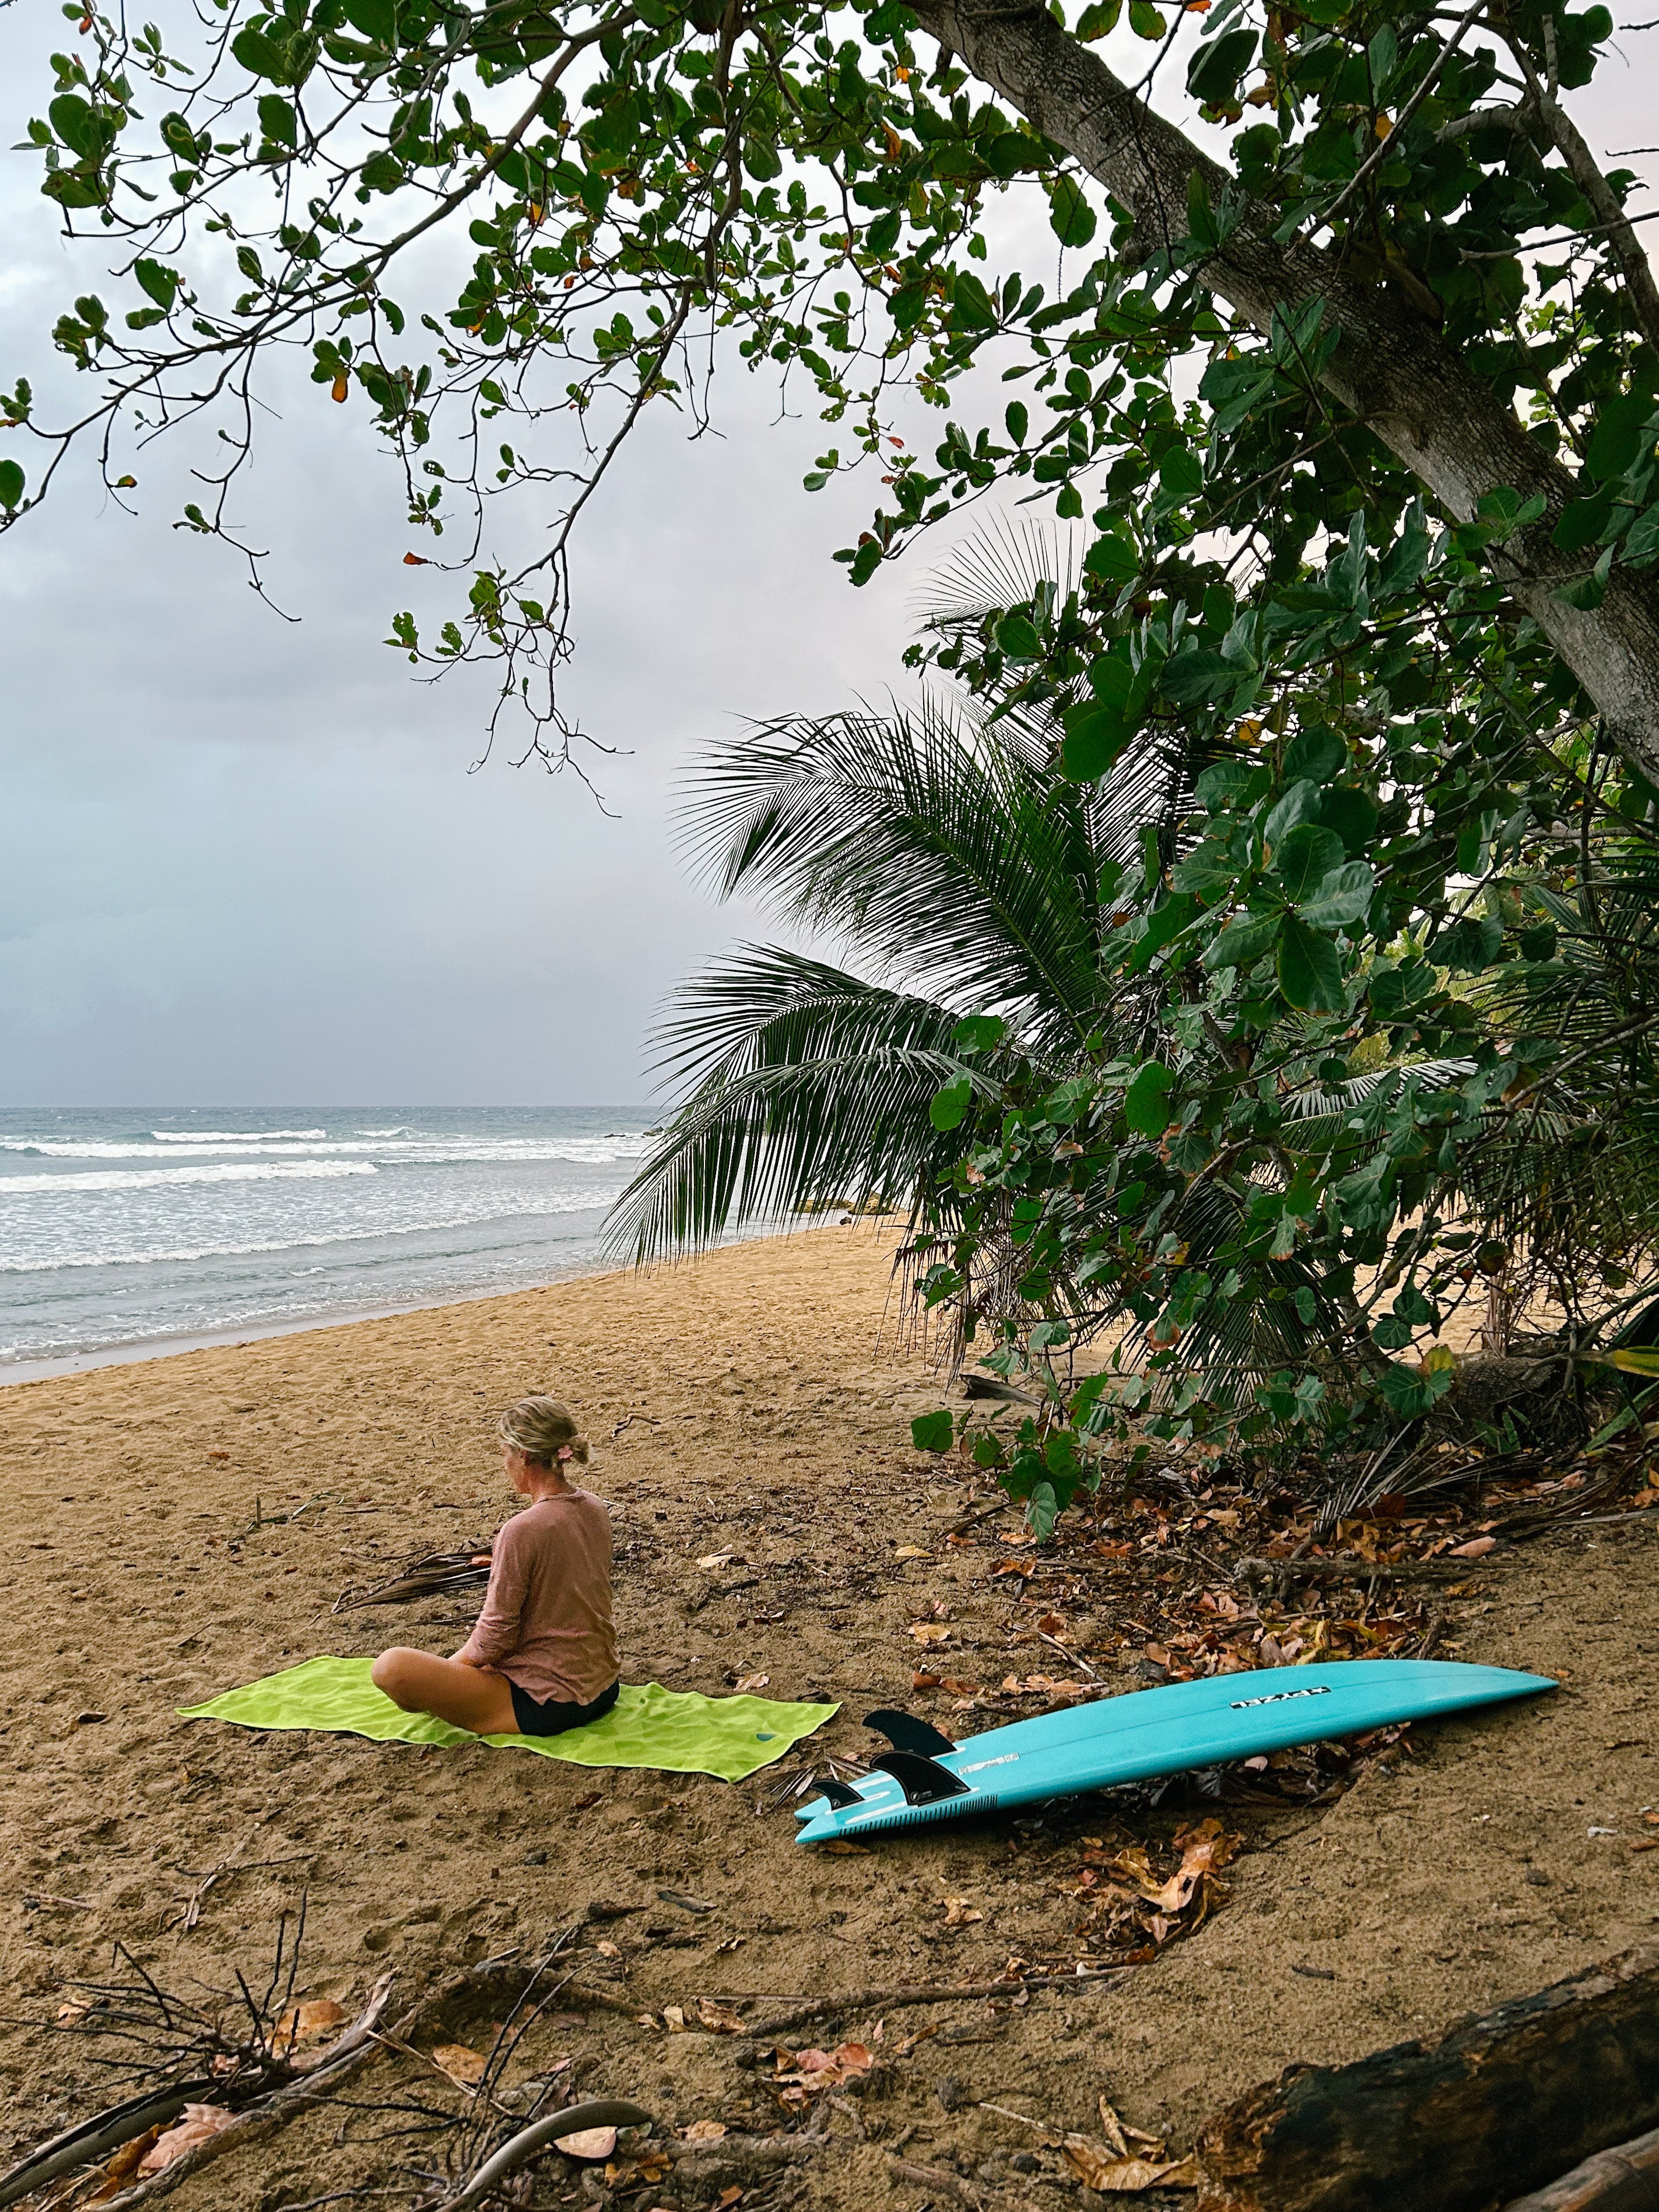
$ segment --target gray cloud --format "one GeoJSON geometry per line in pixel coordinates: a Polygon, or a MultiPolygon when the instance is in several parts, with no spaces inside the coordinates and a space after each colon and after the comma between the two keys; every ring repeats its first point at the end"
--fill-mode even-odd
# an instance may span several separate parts
{"type": "MultiPolygon", "coordinates": [[[[816,421],[778,421],[775,387],[739,372],[723,380],[717,434],[690,445],[671,416],[648,421],[582,537],[576,585],[582,648],[568,690],[587,726],[629,754],[595,765],[617,818],[600,814],[577,787],[496,763],[471,776],[489,691],[477,675],[428,688],[378,642],[394,608],[439,612],[454,586],[401,564],[408,542],[397,480],[362,420],[294,371],[272,382],[273,421],[235,504],[252,538],[270,547],[273,594],[301,621],[290,626],[259,604],[224,550],[167,527],[188,490],[183,448],[138,456],[143,516],[131,521],[81,470],[33,520],[0,540],[0,620],[7,635],[0,764],[0,1103],[625,1103],[644,1096],[642,1039],[654,1005],[672,982],[722,943],[764,926],[752,912],[714,909],[684,878],[669,841],[671,787],[697,747],[738,716],[832,709],[897,684],[915,561],[854,594],[828,556],[862,526],[872,489],[861,482],[806,498],[799,478],[827,438],[816,421]]],[[[0,376],[26,371],[66,403],[75,395],[45,342],[53,316],[98,277],[96,248],[64,249],[28,155],[0,170],[9,263],[0,276],[0,376]]],[[[1650,34],[1573,106],[1600,146],[1648,143],[1650,34]]],[[[46,95],[43,57],[57,18],[0,10],[7,143],[46,95]]],[[[1017,195],[994,210],[999,235],[1032,274],[1051,278],[1054,247],[1036,212],[1017,195]]],[[[520,512],[512,534],[532,545],[535,519],[520,512]]]]}

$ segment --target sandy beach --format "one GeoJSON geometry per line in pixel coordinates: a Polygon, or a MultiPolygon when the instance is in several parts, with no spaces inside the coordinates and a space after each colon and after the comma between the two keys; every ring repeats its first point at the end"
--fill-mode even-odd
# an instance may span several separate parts
{"type": "MultiPolygon", "coordinates": [[[[1062,1941],[1075,1918],[1079,1838],[1102,1812],[1068,1808],[1033,1832],[922,1832],[860,1856],[800,1852],[787,1809],[757,1815],[757,1789],[685,1776],[594,1771],[481,1746],[441,1751],[182,1721],[174,1709],[314,1654],[460,1642],[471,1609],[458,1601],[330,1614],[337,1595],[416,1553],[487,1536],[510,1508],[492,1441],[498,1412],[528,1389],[553,1389],[582,1415],[596,1450],[592,1485],[615,1509],[624,1678],[708,1691],[763,1674],[771,1696],[836,1698],[843,1711],[808,1750],[867,1751],[859,1717],[876,1702],[949,1715],[949,1698],[912,1692],[919,1620],[949,1621],[951,1649],[982,1675],[1033,1663],[1029,1620],[988,1538],[945,1541],[975,1488],[910,1449],[908,1419],[941,1402],[939,1382],[892,1326],[887,1245],[863,1224],[744,1245],[643,1279],[626,1274],[23,1384],[0,1392],[1,1512],[12,1583],[3,1668],[0,2161],[120,2094],[64,2023],[75,1978],[104,1973],[119,1942],[167,1986],[260,1978],[282,1915],[307,1902],[300,1996],[355,2007],[389,1969],[404,2007],[459,1968],[544,1942],[598,1901],[635,1908],[593,1928],[582,1966],[627,2003],[553,2016],[526,2064],[570,2061],[585,2094],[637,2097],[665,2128],[776,2126],[750,2041],[696,2030],[696,2001],[975,1980],[1062,1941]],[[664,2007],[678,2005],[693,2032],[665,2033],[664,2007]]],[[[982,2099],[1053,2127],[1095,2128],[1097,2098],[1178,2147],[1226,2100],[1291,2063],[1344,2061],[1549,1981],[1648,1936],[1659,1912],[1659,1852],[1633,1851],[1659,1790],[1650,1721],[1659,1677],[1653,1528],[1618,1524],[1530,1545],[1458,1598],[1443,1653],[1558,1675],[1555,1697],[1417,1729],[1413,1756],[1376,1768],[1329,1806],[1246,1813],[1226,1899],[1194,1937],[1100,1988],[892,2013],[867,2093],[835,2119],[839,2154],[792,2175],[803,2204],[917,2206],[929,2196],[893,2154],[975,2179],[987,2201],[1029,2202],[1026,2134],[982,2099]]],[[[419,2141],[312,2114],[182,2183],[177,2206],[270,2212],[356,2187],[411,2189],[419,2141]]],[[[1105,1601],[1067,1633],[1103,1672],[1128,1664],[1105,1601]]],[[[366,2100],[436,2076],[422,2057],[385,2052],[366,2100]]],[[[557,2159],[525,2203],[595,2202],[557,2159]]],[[[873,2039],[879,2010],[831,2031],[873,2039]]],[[[1192,1808],[1147,1816],[1164,1837],[1192,1808]]]]}

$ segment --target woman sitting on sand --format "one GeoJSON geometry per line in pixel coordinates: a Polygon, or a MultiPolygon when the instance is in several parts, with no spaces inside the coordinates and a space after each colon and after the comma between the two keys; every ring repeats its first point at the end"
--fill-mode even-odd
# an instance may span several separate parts
{"type": "Polygon", "coordinates": [[[531,1396],[514,1407],[500,1422],[503,1465],[515,1491],[532,1502],[505,1523],[494,1540],[484,1605],[470,1638],[449,1660],[403,1646],[386,1650],[373,1663],[372,1680],[404,1711],[424,1712],[478,1735],[554,1735],[586,1724],[610,1711],[618,1697],[618,1660],[611,1596],[611,1534],[608,1510],[598,1498],[567,1480],[567,1467],[586,1465],[590,1450],[568,1409],[550,1396],[531,1396]]]}

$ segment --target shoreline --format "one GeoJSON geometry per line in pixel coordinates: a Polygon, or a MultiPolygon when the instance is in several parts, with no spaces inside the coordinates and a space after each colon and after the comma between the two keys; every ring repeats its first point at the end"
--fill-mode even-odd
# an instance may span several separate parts
{"type": "MultiPolygon", "coordinates": [[[[515,1297],[577,1281],[592,1281],[691,1262],[702,1255],[688,1253],[642,1269],[598,1257],[520,1283],[403,1303],[354,1308],[326,1316],[113,1344],[56,1357],[0,1362],[0,1390],[89,1374],[104,1368],[149,1364],[204,1350],[246,1347],[273,1340],[347,1328],[363,1323],[515,1297]]],[[[727,1236],[708,1249],[712,1252],[795,1233],[788,1225],[727,1236]]]]}

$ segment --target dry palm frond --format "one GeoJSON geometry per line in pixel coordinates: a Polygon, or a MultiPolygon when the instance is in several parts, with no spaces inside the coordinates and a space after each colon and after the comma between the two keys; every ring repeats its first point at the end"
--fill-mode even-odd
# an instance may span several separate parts
{"type": "Polygon", "coordinates": [[[379,1583],[350,1586],[337,1597],[331,1611],[335,1614],[367,1605],[410,1602],[487,1584],[490,1569],[487,1555],[490,1548],[487,1540],[454,1552],[424,1554],[409,1561],[379,1583]]]}

